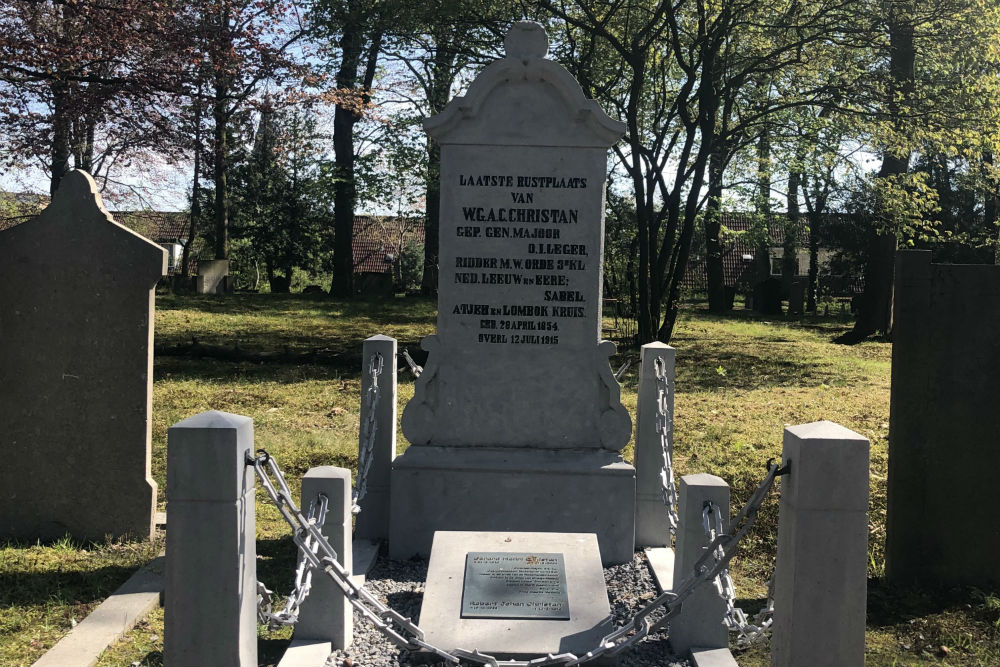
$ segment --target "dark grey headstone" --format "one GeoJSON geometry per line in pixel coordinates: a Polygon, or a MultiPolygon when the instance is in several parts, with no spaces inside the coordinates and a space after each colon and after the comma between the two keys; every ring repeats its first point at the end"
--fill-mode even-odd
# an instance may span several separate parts
{"type": "Polygon", "coordinates": [[[107,537],[151,538],[157,486],[150,475],[154,286],[167,269],[166,250],[114,221],[105,209],[92,177],[78,170],[65,175],[49,206],[37,217],[0,233],[0,459],[4,461],[0,499],[0,538],[56,539],[70,533],[75,539],[102,541],[107,537]]]}

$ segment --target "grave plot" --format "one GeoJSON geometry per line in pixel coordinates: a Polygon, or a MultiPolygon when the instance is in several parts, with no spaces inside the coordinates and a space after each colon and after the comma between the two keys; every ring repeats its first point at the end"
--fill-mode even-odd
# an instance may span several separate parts
{"type": "Polygon", "coordinates": [[[254,448],[251,422],[235,415],[204,413],[173,426],[168,484],[181,504],[167,556],[166,664],[256,664],[256,624],[250,619],[255,600],[259,618],[272,626],[297,625],[282,665],[321,664],[353,640],[353,612],[401,649],[451,663],[537,667],[613,661],[664,638],[697,664],[734,665],[727,649],[730,630],[749,642],[762,637],[767,618],[754,626],[735,606],[728,566],[779,475],[783,477],[774,635],[776,665],[857,664],[863,659],[869,441],[828,421],[786,428],[784,466],[769,461],[756,490],[730,521],[728,484],[710,475],[690,475],[674,485],[671,465],[673,349],[655,345],[643,347],[637,449],[640,474],[620,457],[632,427],[608,360],[615,346],[598,340],[603,202],[607,150],[623,130],[586,97],[567,71],[545,58],[548,40],[540,25],[522,21],[507,34],[507,57],[490,65],[441,115],[425,123],[442,147],[441,283],[437,334],[423,341],[429,356],[401,422],[412,447],[395,458],[395,415],[383,401],[395,397],[395,341],[380,335],[366,340],[358,474],[354,496],[347,498],[347,470],[316,468],[305,475],[301,503],[295,503],[277,460],[254,448]],[[254,484],[259,482],[291,528],[300,551],[295,590],[280,613],[267,608],[267,591],[254,585],[254,484]],[[418,619],[408,616],[364,586],[372,544],[386,540],[391,559],[430,556],[418,619]],[[661,591],[626,618],[613,617],[601,569],[633,560],[636,548],[647,546],[662,550],[661,591]],[[224,593],[209,605],[190,592],[209,589],[224,593]],[[348,530],[352,507],[361,511],[354,536],[348,530]],[[670,567],[672,534],[676,532],[677,568],[670,567]],[[836,590],[836,609],[821,601],[836,590]],[[657,490],[667,507],[654,507],[657,490]]]}

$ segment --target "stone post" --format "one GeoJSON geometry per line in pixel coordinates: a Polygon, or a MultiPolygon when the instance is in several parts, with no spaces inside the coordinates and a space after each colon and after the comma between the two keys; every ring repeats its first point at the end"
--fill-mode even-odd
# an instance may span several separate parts
{"type": "MultiPolygon", "coordinates": [[[[724,480],[714,475],[701,473],[681,477],[679,484],[679,528],[677,534],[677,556],[674,582],[682,581],[694,572],[694,565],[706,551],[708,543],[703,526],[703,510],[707,503],[714,503],[722,512],[722,530],[728,530],[729,518],[730,488],[724,480]]],[[[727,607],[712,584],[706,583],[696,589],[683,604],[680,614],[670,624],[669,641],[676,655],[685,655],[694,648],[714,649],[728,647],[728,630],[722,622],[727,607]]]]}
{"type": "MultiPolygon", "coordinates": [[[[337,554],[338,560],[349,574],[352,570],[352,557],[351,470],[329,466],[311,468],[302,478],[301,507],[304,512],[308,512],[309,505],[320,493],[328,497],[328,508],[325,523],[319,527],[337,554]]],[[[300,608],[299,620],[294,631],[294,640],[319,640],[332,643],[333,648],[344,649],[351,643],[353,636],[353,617],[351,605],[341,590],[324,572],[313,570],[311,592],[300,608]]]]}
{"type": "Polygon", "coordinates": [[[869,441],[860,435],[828,420],[786,428],[783,443],[783,465],[790,465],[790,473],[782,479],[779,509],[778,546],[775,576],[775,609],[772,640],[771,667],[789,667],[807,665],[814,667],[864,665],[865,640],[869,473],[869,441]]]}
{"type": "Polygon", "coordinates": [[[255,485],[254,470],[245,463],[253,451],[253,423],[251,418],[210,410],[180,422],[168,429],[167,484],[169,523],[166,546],[164,658],[166,667],[187,667],[193,665],[224,665],[236,667],[255,667],[257,663],[255,485]]]}
{"type": "Polygon", "coordinates": [[[367,476],[367,492],[361,503],[362,510],[356,519],[355,538],[377,541],[387,539],[389,531],[390,477],[392,463],[396,455],[397,340],[383,335],[376,335],[364,340],[361,387],[362,393],[360,418],[361,424],[359,447],[364,447],[368,436],[367,427],[369,420],[368,396],[371,386],[370,364],[373,355],[381,354],[383,361],[382,370],[378,378],[379,401],[375,411],[376,429],[372,463],[367,476]]]}
{"type": "MultiPolygon", "coordinates": [[[[654,342],[642,346],[636,416],[637,423],[634,456],[636,472],[636,518],[635,547],[670,547],[669,525],[666,508],[663,502],[661,481],[662,459],[661,441],[656,429],[657,422],[658,396],[655,366],[657,358],[663,358],[669,391],[667,398],[670,420],[673,416],[675,349],[661,342],[654,342]]],[[[671,427],[668,434],[668,446],[672,454],[673,432],[671,427]]]]}

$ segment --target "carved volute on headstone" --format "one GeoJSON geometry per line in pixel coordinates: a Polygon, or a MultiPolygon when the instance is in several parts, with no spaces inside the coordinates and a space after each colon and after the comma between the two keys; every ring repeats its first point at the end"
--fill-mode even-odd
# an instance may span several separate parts
{"type": "Polygon", "coordinates": [[[632,426],[607,358],[616,350],[611,342],[600,342],[604,200],[608,149],[623,135],[624,125],[608,117],[595,101],[587,99],[577,81],[561,65],[546,59],[547,35],[537,22],[516,23],[505,40],[506,57],[488,66],[474,81],[466,96],[452,100],[442,113],[425,121],[425,129],[441,146],[441,194],[438,334],[423,339],[429,358],[401,421],[404,433],[414,445],[469,447],[591,448],[620,451],[629,440],[632,426]]]}
{"type": "Polygon", "coordinates": [[[79,539],[101,540],[107,535],[148,539],[152,534],[156,487],[150,476],[150,449],[152,382],[153,288],[167,268],[166,250],[115,222],[104,208],[93,179],[83,171],[71,171],[63,179],[49,206],[37,217],[0,233],[0,457],[3,467],[0,500],[0,537],[56,539],[68,533],[79,539]]]}

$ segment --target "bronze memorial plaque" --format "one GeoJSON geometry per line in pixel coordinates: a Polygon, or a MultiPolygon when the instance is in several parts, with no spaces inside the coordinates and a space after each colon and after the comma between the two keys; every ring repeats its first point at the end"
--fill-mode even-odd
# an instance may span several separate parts
{"type": "Polygon", "coordinates": [[[461,610],[461,618],[492,618],[570,620],[570,615],[563,553],[471,552],[467,554],[461,610]]]}

